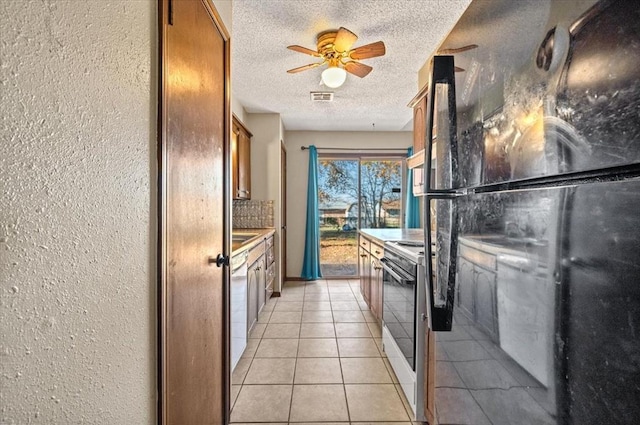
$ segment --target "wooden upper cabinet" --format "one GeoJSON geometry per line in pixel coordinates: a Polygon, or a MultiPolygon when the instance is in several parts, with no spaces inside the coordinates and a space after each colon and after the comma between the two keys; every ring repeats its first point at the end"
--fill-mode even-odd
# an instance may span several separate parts
{"type": "Polygon", "coordinates": [[[427,96],[423,96],[413,108],[413,149],[414,153],[418,153],[425,148],[426,128],[426,118],[427,96]]]}
{"type": "Polygon", "coordinates": [[[231,169],[232,181],[232,196],[235,200],[237,198],[238,180],[239,173],[238,160],[238,152],[239,142],[240,130],[238,126],[234,117],[232,125],[231,142],[231,147],[232,165],[231,169]]]}
{"type": "Polygon", "coordinates": [[[411,101],[408,106],[413,108],[413,155],[407,160],[407,164],[410,169],[421,167],[424,162],[424,153],[427,128],[427,120],[426,116],[427,110],[428,85],[425,85],[411,101]]]}
{"type": "Polygon", "coordinates": [[[232,126],[232,181],[233,199],[251,199],[251,141],[252,135],[234,114],[232,126]]]}

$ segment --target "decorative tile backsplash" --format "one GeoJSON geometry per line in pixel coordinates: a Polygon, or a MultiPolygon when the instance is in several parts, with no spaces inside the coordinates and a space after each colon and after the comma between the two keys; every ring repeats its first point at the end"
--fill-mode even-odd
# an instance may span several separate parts
{"type": "Polygon", "coordinates": [[[274,200],[233,200],[233,215],[232,220],[233,228],[263,228],[274,227],[274,200]]]}

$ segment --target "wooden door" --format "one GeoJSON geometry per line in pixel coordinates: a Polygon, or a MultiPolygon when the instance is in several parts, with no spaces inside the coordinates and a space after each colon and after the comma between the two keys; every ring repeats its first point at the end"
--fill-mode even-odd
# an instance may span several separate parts
{"type": "Polygon", "coordinates": [[[281,140],[281,184],[280,203],[281,225],[280,239],[281,247],[280,255],[282,256],[280,274],[282,285],[284,282],[286,277],[287,263],[286,265],[287,249],[287,205],[286,198],[287,194],[286,187],[286,151],[284,143],[281,140]]]}
{"type": "Polygon", "coordinates": [[[161,129],[160,196],[161,214],[159,267],[160,271],[160,342],[159,357],[160,424],[222,424],[228,416],[228,267],[218,267],[215,263],[216,255],[229,252],[228,219],[229,199],[229,164],[228,135],[230,131],[229,98],[229,37],[209,0],[163,0],[160,5],[161,27],[161,129]]]}

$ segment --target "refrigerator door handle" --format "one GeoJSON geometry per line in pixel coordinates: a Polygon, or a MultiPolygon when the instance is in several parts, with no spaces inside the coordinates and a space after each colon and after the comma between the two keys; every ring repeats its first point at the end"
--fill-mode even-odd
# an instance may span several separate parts
{"type": "Polygon", "coordinates": [[[436,182],[432,182],[432,172],[425,172],[426,214],[425,236],[427,257],[427,277],[429,295],[428,299],[430,311],[431,329],[435,331],[451,331],[452,326],[455,291],[457,247],[457,219],[456,198],[467,194],[466,189],[459,189],[457,150],[457,125],[454,56],[434,56],[430,85],[427,124],[427,139],[425,169],[430,170],[431,159],[434,158],[434,144],[439,146],[436,150],[436,167],[435,174],[436,182]],[[450,245],[441,247],[440,252],[449,257],[441,261],[433,251],[431,241],[432,230],[436,232],[445,231],[448,236],[440,239],[438,243],[450,245]],[[446,220],[436,212],[435,223],[436,228],[432,229],[434,222],[431,209],[431,201],[436,199],[436,209],[438,202],[450,203],[449,215],[446,220]],[[446,121],[439,117],[436,124],[437,111],[445,111],[444,105],[447,112],[446,121]],[[443,265],[447,270],[440,270],[438,264],[443,265]],[[436,90],[436,86],[447,89],[440,91],[436,90]],[[442,218],[444,222],[437,223],[442,218]],[[439,184],[437,179],[442,179],[439,184]]]}
{"type": "Polygon", "coordinates": [[[423,194],[429,199],[454,199],[458,197],[467,195],[469,193],[468,189],[456,189],[454,190],[431,190],[423,194]]]}
{"type": "MultiPolygon", "coordinates": [[[[452,226],[449,250],[449,257],[447,260],[448,269],[445,277],[440,273],[436,266],[434,274],[434,263],[438,263],[437,254],[433,250],[430,236],[428,236],[426,247],[427,275],[425,278],[429,295],[426,300],[430,310],[431,331],[451,331],[452,327],[455,296],[457,245],[457,235],[455,232],[455,226],[452,226]],[[441,290],[441,285],[444,286],[441,290]]],[[[430,234],[430,225],[425,226],[430,234]]],[[[454,213],[454,217],[458,215],[454,213]]],[[[430,212],[428,216],[430,219],[430,212]]]]}
{"type": "MultiPolygon", "coordinates": [[[[433,56],[432,72],[430,77],[427,113],[425,149],[425,171],[424,193],[449,193],[459,186],[458,181],[457,138],[457,119],[455,85],[455,69],[453,56],[433,56]],[[440,146],[440,154],[448,148],[449,163],[444,165],[450,168],[449,172],[441,175],[450,174],[450,182],[444,181],[438,184],[439,188],[434,187],[431,170],[432,159],[434,154],[433,150],[436,143],[440,146]],[[438,91],[436,87],[446,87],[446,101],[447,119],[445,128],[437,128],[437,111],[444,99],[444,93],[438,91]]],[[[437,162],[436,174],[440,174],[442,163],[440,158],[437,162]]]]}

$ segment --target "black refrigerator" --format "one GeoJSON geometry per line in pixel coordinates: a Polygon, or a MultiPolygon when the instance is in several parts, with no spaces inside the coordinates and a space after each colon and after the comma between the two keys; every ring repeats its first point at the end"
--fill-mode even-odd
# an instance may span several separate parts
{"type": "Polygon", "coordinates": [[[435,334],[435,422],[442,424],[640,424],[640,6],[636,1],[500,0],[475,0],[470,5],[432,59],[426,115],[423,204],[428,266],[426,274],[430,328],[435,334]]]}

